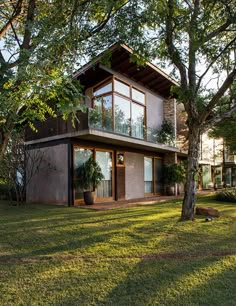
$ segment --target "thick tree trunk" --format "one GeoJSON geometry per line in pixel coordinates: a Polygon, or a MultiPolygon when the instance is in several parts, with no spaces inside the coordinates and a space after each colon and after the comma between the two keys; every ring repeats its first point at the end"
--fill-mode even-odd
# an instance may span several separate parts
{"type": "Polygon", "coordinates": [[[2,132],[1,134],[0,132],[0,161],[1,161],[7,148],[11,135],[11,131],[7,131],[6,133],[2,132]]]}
{"type": "Polygon", "coordinates": [[[200,135],[200,127],[198,126],[193,126],[189,128],[189,148],[187,164],[187,170],[186,179],[185,192],[182,206],[182,210],[181,219],[184,220],[193,220],[194,218],[194,211],[196,198],[197,184],[197,179],[199,163],[199,159],[200,135]]]}

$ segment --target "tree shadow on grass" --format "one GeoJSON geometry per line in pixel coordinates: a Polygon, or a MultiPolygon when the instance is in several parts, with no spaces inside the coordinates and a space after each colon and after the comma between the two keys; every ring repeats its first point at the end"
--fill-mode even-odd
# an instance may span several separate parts
{"type": "Polygon", "coordinates": [[[129,212],[125,214],[119,214],[118,219],[115,219],[113,214],[102,214],[102,216],[96,216],[96,220],[89,217],[86,219],[80,220],[79,216],[76,218],[62,219],[53,221],[48,219],[24,224],[20,229],[16,228],[6,232],[8,236],[2,237],[1,242],[10,243],[14,251],[4,256],[3,260],[7,261],[14,257],[19,258],[25,258],[35,256],[55,255],[59,256],[64,253],[75,253],[82,256],[87,253],[92,254],[98,253],[105,256],[113,255],[117,253],[119,257],[120,249],[124,255],[130,253],[130,248],[133,247],[133,253],[141,252],[145,252],[145,247],[149,242],[148,236],[152,237],[159,232],[165,231],[166,226],[168,228],[170,222],[168,218],[163,218],[159,213],[157,219],[153,219],[154,213],[152,210],[138,214],[138,212],[129,212]]]}
{"type": "Polygon", "coordinates": [[[115,287],[106,297],[102,302],[98,302],[96,305],[124,305],[128,306],[158,305],[235,305],[236,293],[235,289],[236,277],[236,257],[229,259],[225,263],[222,258],[210,257],[211,258],[195,259],[187,258],[180,260],[168,258],[168,260],[143,260],[128,274],[126,278],[115,287]]]}

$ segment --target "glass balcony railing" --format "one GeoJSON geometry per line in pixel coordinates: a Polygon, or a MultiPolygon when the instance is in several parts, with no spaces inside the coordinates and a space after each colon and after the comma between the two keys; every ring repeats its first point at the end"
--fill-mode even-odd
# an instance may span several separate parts
{"type": "MultiPolygon", "coordinates": [[[[153,143],[162,143],[158,141],[159,130],[153,128],[144,126],[139,123],[133,123],[129,120],[124,120],[117,123],[113,126],[113,119],[112,114],[106,113],[102,113],[94,109],[90,108],[88,111],[88,126],[91,128],[104,131],[126,136],[147,141],[153,143]]],[[[165,143],[165,144],[173,146],[175,145],[173,142],[165,143]]]]}

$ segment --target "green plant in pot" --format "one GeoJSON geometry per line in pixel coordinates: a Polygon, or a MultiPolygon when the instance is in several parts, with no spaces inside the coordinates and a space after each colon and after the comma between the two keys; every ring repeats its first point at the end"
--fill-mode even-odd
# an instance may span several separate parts
{"type": "Polygon", "coordinates": [[[93,158],[94,157],[90,157],[86,162],[79,167],[77,169],[78,184],[79,186],[83,191],[84,200],[85,204],[89,205],[94,204],[95,189],[98,187],[104,177],[102,173],[101,167],[99,165],[93,158]]]}
{"type": "Polygon", "coordinates": [[[181,183],[184,182],[185,178],[185,169],[183,165],[181,164],[174,163],[169,165],[164,165],[164,172],[163,170],[164,176],[164,183],[166,186],[166,191],[168,195],[174,195],[175,193],[175,184],[181,183]]]}

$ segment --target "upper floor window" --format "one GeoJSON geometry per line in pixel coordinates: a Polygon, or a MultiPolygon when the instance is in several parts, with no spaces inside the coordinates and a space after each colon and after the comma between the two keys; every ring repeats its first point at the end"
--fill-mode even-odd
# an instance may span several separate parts
{"type": "Polygon", "coordinates": [[[134,88],[132,88],[132,99],[139,102],[143,104],[145,104],[145,97],[144,93],[134,88]]]}
{"type": "Polygon", "coordinates": [[[93,107],[96,112],[93,117],[96,121],[93,125],[94,127],[116,132],[117,133],[126,135],[142,139],[144,138],[145,116],[145,93],[124,82],[114,78],[95,87],[93,91],[93,107]]]}
{"type": "Polygon", "coordinates": [[[103,95],[104,94],[112,91],[112,82],[110,82],[108,83],[104,85],[104,84],[94,89],[93,94],[95,96],[103,95]]]}
{"type": "Polygon", "coordinates": [[[114,91],[115,91],[125,96],[130,97],[130,86],[126,85],[125,83],[121,82],[116,79],[114,81],[114,91]]]}

